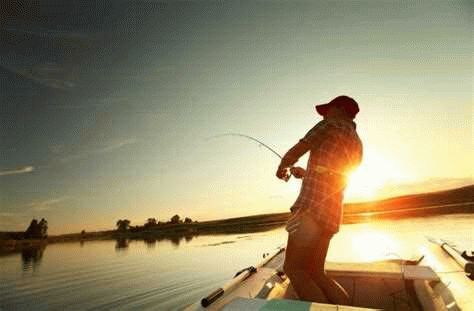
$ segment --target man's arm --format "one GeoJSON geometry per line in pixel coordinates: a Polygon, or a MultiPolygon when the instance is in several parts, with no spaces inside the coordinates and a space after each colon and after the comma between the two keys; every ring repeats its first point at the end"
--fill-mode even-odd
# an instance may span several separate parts
{"type": "Polygon", "coordinates": [[[310,149],[310,145],[304,140],[300,140],[300,141],[287,151],[283,157],[277,171],[276,176],[281,179],[288,180],[289,176],[287,172],[287,169],[297,162],[299,158],[303,155],[310,149]]]}
{"type": "Polygon", "coordinates": [[[290,176],[287,171],[288,168],[293,166],[298,160],[301,156],[311,149],[314,150],[326,139],[330,136],[331,130],[331,124],[326,120],[322,120],[311,129],[307,133],[307,134],[284,155],[278,168],[276,175],[277,177],[286,181],[288,180],[290,176]]]}
{"type": "Polygon", "coordinates": [[[300,140],[300,141],[287,151],[285,155],[283,157],[281,161],[280,166],[288,168],[289,167],[290,167],[298,161],[298,159],[308,151],[310,146],[309,145],[306,141],[302,140],[300,140]]]}

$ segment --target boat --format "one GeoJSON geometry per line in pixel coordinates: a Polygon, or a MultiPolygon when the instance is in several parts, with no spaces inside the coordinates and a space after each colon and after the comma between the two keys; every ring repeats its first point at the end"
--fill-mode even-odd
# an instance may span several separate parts
{"type": "Polygon", "coordinates": [[[228,311],[243,310],[251,311],[256,310],[342,310],[346,311],[367,310],[450,310],[474,310],[474,263],[467,256],[445,241],[430,239],[431,243],[422,246],[423,254],[416,260],[402,260],[402,259],[355,263],[326,262],[325,267],[327,274],[339,282],[349,293],[351,304],[347,306],[304,301],[299,300],[282,268],[284,263],[285,249],[280,247],[274,254],[265,256],[264,260],[256,266],[249,267],[237,272],[235,276],[225,284],[197,302],[185,308],[186,311],[224,310],[228,311]]]}

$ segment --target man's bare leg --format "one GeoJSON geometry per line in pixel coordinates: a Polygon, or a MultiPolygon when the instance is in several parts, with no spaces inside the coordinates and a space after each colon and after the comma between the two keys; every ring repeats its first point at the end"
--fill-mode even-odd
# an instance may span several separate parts
{"type": "Polygon", "coordinates": [[[290,234],[288,240],[285,257],[284,270],[287,275],[290,279],[291,283],[299,298],[303,300],[323,303],[327,303],[328,301],[323,291],[319,287],[316,282],[312,277],[310,271],[310,265],[314,264],[315,259],[314,255],[316,250],[306,247],[299,246],[298,240],[302,237],[295,237],[294,234],[290,234]]]}
{"type": "Polygon", "coordinates": [[[317,283],[331,303],[343,305],[349,305],[350,303],[349,295],[343,287],[332,278],[328,277],[324,269],[325,262],[331,236],[326,235],[322,235],[319,241],[317,249],[318,249],[316,259],[313,265],[312,264],[311,275],[312,279],[317,283]]]}

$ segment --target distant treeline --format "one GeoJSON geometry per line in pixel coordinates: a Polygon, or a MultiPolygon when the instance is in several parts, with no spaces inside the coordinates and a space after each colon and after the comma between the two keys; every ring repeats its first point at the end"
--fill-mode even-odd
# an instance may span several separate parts
{"type": "Polygon", "coordinates": [[[166,225],[172,224],[170,225],[186,224],[197,223],[197,221],[193,221],[190,217],[185,217],[183,221],[179,215],[174,215],[170,220],[165,222],[159,221],[155,218],[148,218],[143,225],[139,225],[131,226],[131,221],[127,219],[119,219],[116,223],[117,231],[124,232],[128,231],[133,232],[137,232],[148,231],[151,229],[157,229],[166,225]]]}
{"type": "MultiPolygon", "coordinates": [[[[379,212],[394,211],[412,208],[419,208],[445,205],[470,203],[474,202],[474,185],[470,185],[459,188],[447,190],[428,193],[416,194],[408,195],[370,202],[354,203],[345,204],[344,209],[344,214],[354,214],[372,212],[379,212]]],[[[444,210],[449,211],[449,208],[444,210]]]]}
{"type": "MultiPolygon", "coordinates": [[[[275,214],[257,215],[209,221],[195,221],[188,217],[182,219],[178,214],[165,221],[159,221],[155,218],[148,218],[143,225],[131,225],[131,221],[127,219],[119,219],[115,224],[116,230],[112,230],[93,232],[85,232],[60,235],[46,238],[48,242],[59,242],[83,240],[90,240],[116,238],[139,238],[152,237],[157,238],[183,236],[214,233],[237,233],[262,231],[278,227],[284,224],[290,216],[289,212],[275,214]]],[[[411,217],[457,213],[474,213],[474,184],[461,188],[429,193],[410,195],[372,202],[345,204],[344,209],[344,223],[355,223],[387,218],[396,219],[411,217]]],[[[45,239],[47,235],[47,222],[43,218],[40,222],[33,220],[25,232],[0,232],[0,246],[4,240],[45,239]]]]}

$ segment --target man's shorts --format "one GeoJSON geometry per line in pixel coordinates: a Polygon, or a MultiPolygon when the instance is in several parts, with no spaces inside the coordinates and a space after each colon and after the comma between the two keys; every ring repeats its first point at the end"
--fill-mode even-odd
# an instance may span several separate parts
{"type": "Polygon", "coordinates": [[[323,228],[311,218],[308,214],[304,214],[299,217],[296,212],[289,220],[286,228],[289,234],[289,239],[299,247],[306,247],[311,248],[315,247],[322,238],[331,239],[333,234],[323,228]]]}

